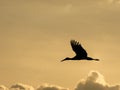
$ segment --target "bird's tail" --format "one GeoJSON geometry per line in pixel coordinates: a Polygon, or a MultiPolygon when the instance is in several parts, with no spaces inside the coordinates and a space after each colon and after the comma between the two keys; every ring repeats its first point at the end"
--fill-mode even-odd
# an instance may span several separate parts
{"type": "Polygon", "coordinates": [[[94,59],[95,61],[99,61],[99,59],[94,59]]]}

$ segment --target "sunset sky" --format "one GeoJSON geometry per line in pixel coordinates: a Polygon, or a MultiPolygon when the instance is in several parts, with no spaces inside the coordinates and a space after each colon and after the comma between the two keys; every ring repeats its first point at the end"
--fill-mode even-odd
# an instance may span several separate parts
{"type": "MultiPolygon", "coordinates": [[[[0,85],[4,85],[8,87],[12,87],[12,85],[17,83],[21,83],[35,87],[45,83],[56,85],[73,90],[82,90],[76,88],[78,83],[83,79],[89,77],[89,73],[93,73],[91,71],[97,75],[103,75],[106,82],[110,85],[120,85],[120,59],[119,61],[120,53],[120,47],[119,49],[120,43],[120,0],[0,0],[0,85]],[[71,48],[70,43],[70,39],[74,39],[80,42],[87,51],[89,56],[100,59],[100,62],[90,61],[92,62],[86,61],[73,61],[59,62],[66,57],[72,57],[75,55],[71,48]]],[[[93,78],[94,74],[91,74],[93,78]]],[[[117,89],[111,89],[114,90],[119,90],[117,89]]]]}

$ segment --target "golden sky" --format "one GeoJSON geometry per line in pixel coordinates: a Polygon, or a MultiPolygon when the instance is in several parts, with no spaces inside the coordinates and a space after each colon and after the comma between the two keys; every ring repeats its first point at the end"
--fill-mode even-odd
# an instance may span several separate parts
{"type": "Polygon", "coordinates": [[[120,64],[119,57],[120,47],[119,49],[120,43],[120,0],[0,0],[0,60],[0,84],[8,86],[18,82],[28,84],[34,86],[36,86],[42,83],[48,83],[62,86],[63,87],[73,89],[79,80],[83,78],[92,70],[98,71],[106,77],[105,80],[111,84],[120,84],[120,70],[119,72],[120,64]],[[74,52],[72,50],[69,42],[72,38],[79,41],[89,53],[89,56],[100,59],[100,62],[77,61],[69,61],[61,63],[60,61],[66,57],[70,57],[74,56],[74,52]]]}

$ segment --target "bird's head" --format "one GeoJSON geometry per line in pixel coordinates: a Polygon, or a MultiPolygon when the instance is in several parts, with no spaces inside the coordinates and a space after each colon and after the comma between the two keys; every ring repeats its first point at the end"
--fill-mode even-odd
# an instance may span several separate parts
{"type": "Polygon", "coordinates": [[[67,57],[63,60],[71,60],[71,58],[67,57]]]}

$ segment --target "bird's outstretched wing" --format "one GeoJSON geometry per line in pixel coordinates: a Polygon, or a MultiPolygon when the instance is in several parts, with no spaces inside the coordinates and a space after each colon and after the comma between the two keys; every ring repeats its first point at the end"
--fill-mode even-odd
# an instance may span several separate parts
{"type": "Polygon", "coordinates": [[[70,42],[73,50],[76,54],[77,55],[81,57],[87,57],[87,54],[86,50],[82,47],[80,43],[74,40],[71,40],[70,42]]]}

